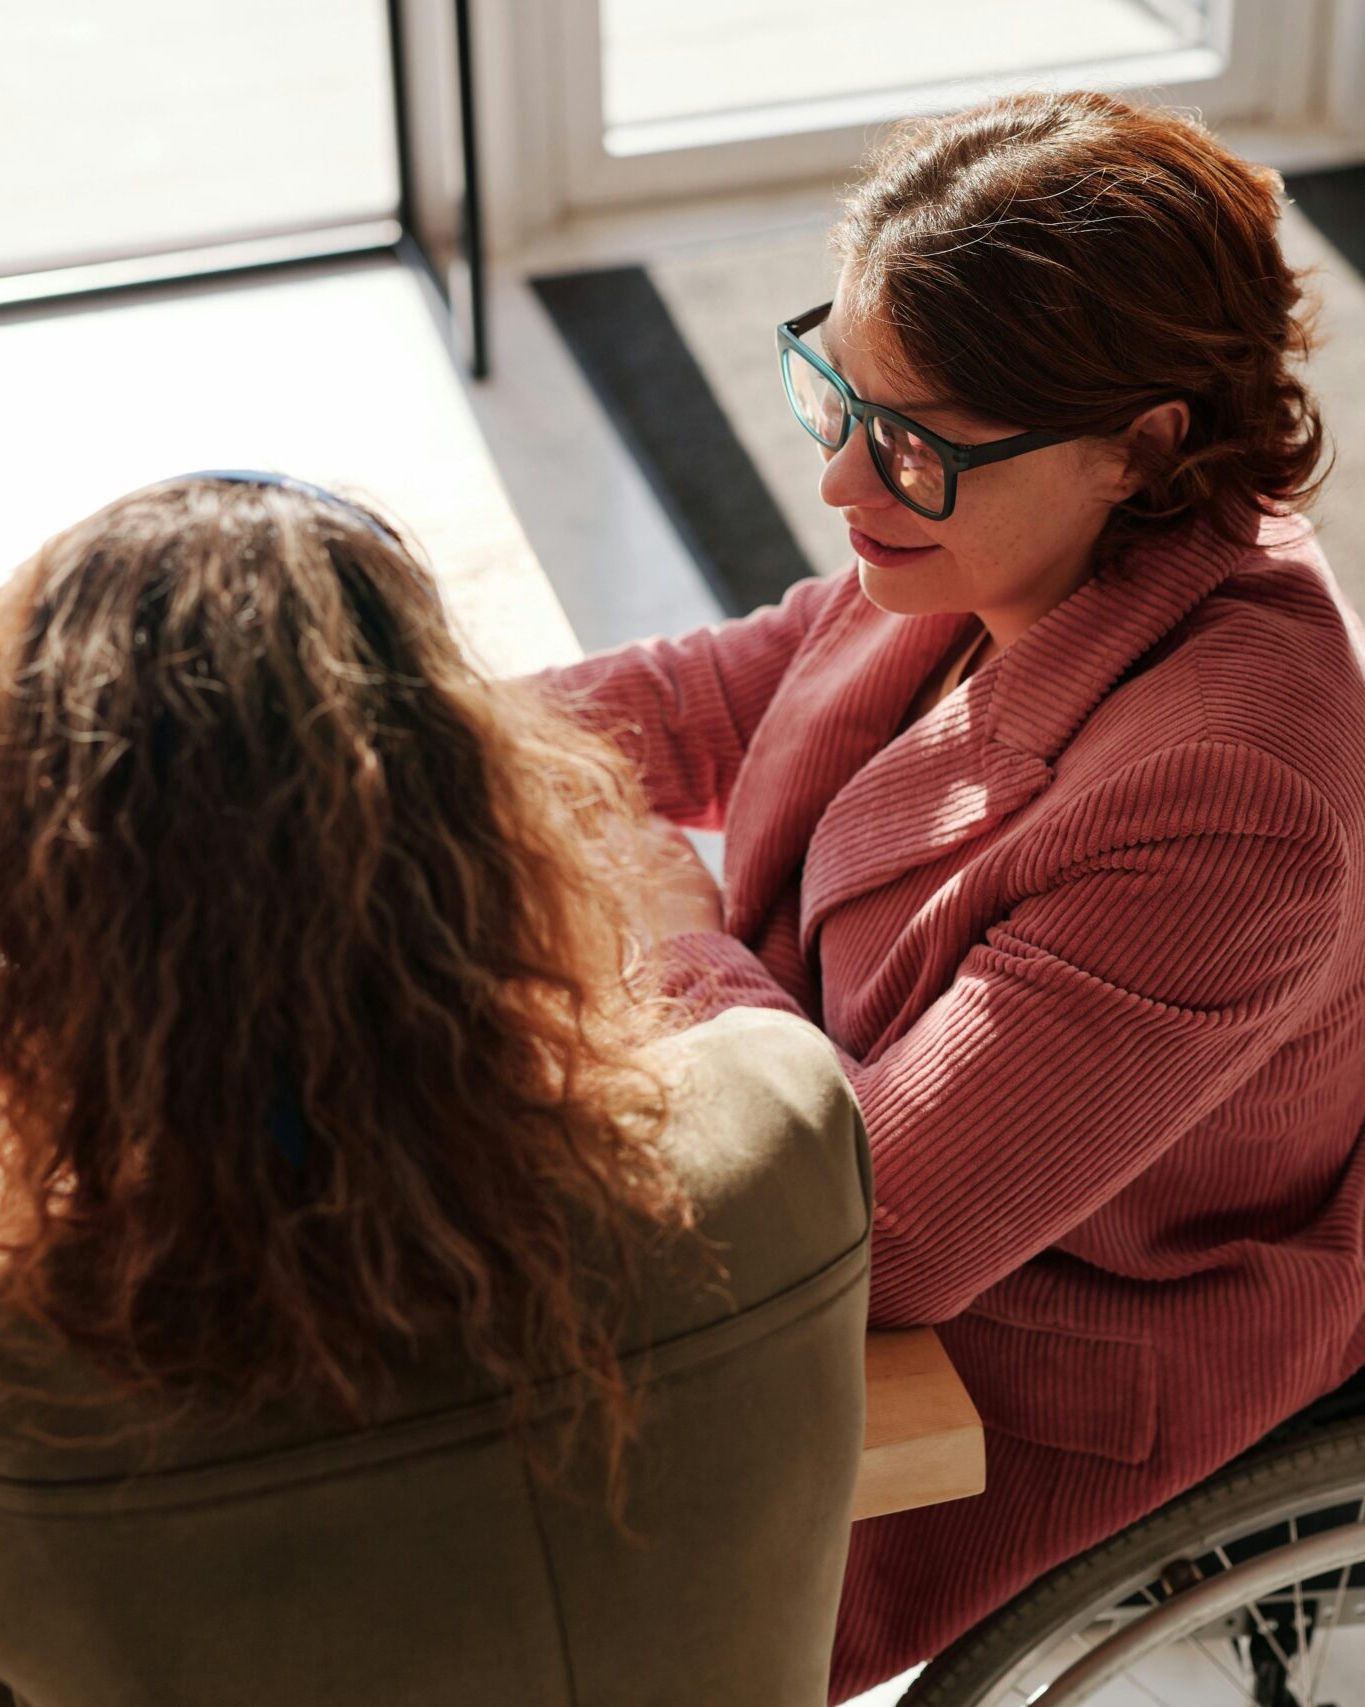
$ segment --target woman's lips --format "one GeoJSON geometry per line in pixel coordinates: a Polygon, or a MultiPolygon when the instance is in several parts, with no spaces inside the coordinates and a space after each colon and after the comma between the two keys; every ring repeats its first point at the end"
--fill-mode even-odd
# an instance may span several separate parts
{"type": "Polygon", "coordinates": [[[865,534],[855,527],[849,526],[849,536],[853,549],[859,558],[876,567],[895,568],[908,565],[940,548],[932,544],[914,547],[894,547],[886,545],[865,534]]]}

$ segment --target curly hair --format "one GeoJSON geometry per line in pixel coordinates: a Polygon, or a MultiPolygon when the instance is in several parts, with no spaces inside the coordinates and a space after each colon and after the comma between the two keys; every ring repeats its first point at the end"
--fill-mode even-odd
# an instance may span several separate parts
{"type": "Polygon", "coordinates": [[[690,1224],[690,1209],[660,1145],[669,1093],[647,1047],[674,1023],[635,951],[629,825],[643,810],[634,777],[606,742],[554,715],[525,688],[481,678],[448,630],[434,579],[402,537],[370,525],[373,513],[282,489],[193,478],[129,495],[48,543],[7,587],[0,636],[0,1106],[6,1210],[0,1302],[13,1319],[85,1354],[116,1388],[190,1415],[243,1417],[273,1400],[306,1401],[362,1423],[392,1388],[392,1370],[434,1343],[457,1346],[510,1392],[523,1422],[534,1378],[564,1374],[603,1423],[612,1475],[634,1427],[634,1406],[613,1347],[635,1247],[690,1224]]]}
{"type": "Polygon", "coordinates": [[[1318,412],[1293,364],[1311,349],[1311,317],[1296,313],[1303,291],[1278,246],[1280,176],[1233,155],[1189,117],[1132,106],[1099,92],[1017,94],[950,115],[905,121],[870,159],[865,180],[851,192],[833,238],[851,284],[854,313],[892,328],[891,346],[948,405],[1015,426],[1098,436],[1117,431],[1154,403],[1184,398],[1192,414],[1185,442],[1169,456],[1144,452],[1141,489],[1112,513],[1096,555],[1113,559],[1128,545],[1202,513],[1228,538],[1246,539],[1259,512],[1306,504],[1320,488],[1324,435],[1318,412]]]}

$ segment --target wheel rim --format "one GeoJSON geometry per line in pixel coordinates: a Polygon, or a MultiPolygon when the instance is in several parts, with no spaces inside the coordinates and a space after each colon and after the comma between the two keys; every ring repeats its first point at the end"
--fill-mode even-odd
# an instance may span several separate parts
{"type": "MultiPolygon", "coordinates": [[[[1062,1707],[1063,1702],[1086,1702],[1102,1707],[1230,1707],[1276,1700],[1278,1707],[1365,1707],[1365,1480],[1356,1473],[1316,1492],[1261,1500],[1255,1511],[1221,1529],[1198,1529],[1176,1559],[1170,1553],[1137,1558],[1127,1577],[1110,1583],[1107,1601],[1054,1627],[971,1700],[979,1707],[1062,1707]],[[1238,1649],[1237,1613],[1208,1613],[1201,1632],[1171,1635],[1116,1677],[1064,1698],[1059,1689],[1068,1672],[1077,1672],[1077,1691],[1087,1675],[1078,1669],[1101,1644],[1128,1633],[1155,1612],[1178,1601],[1183,1591],[1231,1574],[1248,1560],[1292,1549],[1321,1536],[1340,1537],[1325,1544],[1326,1554],[1339,1545],[1353,1555],[1348,1563],[1283,1583],[1289,1615],[1303,1622],[1306,1641],[1299,1643],[1297,1629],[1280,1646],[1289,1662],[1290,1695],[1258,1694],[1248,1668],[1247,1641],[1238,1649]],[[1169,1691],[1159,1679],[1174,1668],[1166,1662],[1184,1648],[1198,1658],[1188,1682],[1169,1691]],[[1344,1661],[1348,1676],[1340,1678],[1332,1655],[1339,1631],[1356,1651],[1344,1661]],[[1221,1685],[1206,1656],[1223,1640],[1221,1685]],[[1335,1569],[1330,1593],[1324,1594],[1320,1573],[1335,1569]],[[1221,1619],[1225,1628],[1210,1635],[1208,1625],[1221,1619]]],[[[1255,1619],[1255,1600],[1239,1624],[1275,1655],[1255,1619]]],[[[1266,1570],[1275,1575],[1286,1562],[1293,1578],[1292,1558],[1322,1555],[1290,1555],[1266,1570]]],[[[913,1688],[905,1700],[917,1701],[913,1688]]]]}
{"type": "Polygon", "coordinates": [[[1277,1547],[1185,1589],[1104,1639],[1051,1683],[1029,1697],[1039,1707],[1083,1707],[1111,1685],[1125,1681],[1148,1696],[1151,1685],[1135,1681],[1134,1674],[1152,1656],[1179,1643],[1192,1643],[1211,1660],[1234,1692],[1256,1707],[1258,1680],[1250,1659],[1251,1639],[1238,1669],[1211,1655],[1205,1643],[1226,1634],[1227,1620],[1244,1617],[1252,1634],[1260,1637],[1283,1673],[1283,1681],[1300,1707],[1317,1707],[1317,1690],[1327,1663],[1332,1639],[1342,1627],[1353,1567],[1365,1562],[1365,1521],[1277,1547]],[[1285,1639],[1266,1617],[1263,1602],[1289,1594],[1293,1610],[1293,1638],[1285,1639]],[[1334,1576],[1330,1605],[1319,1616],[1312,1584],[1328,1574],[1334,1576]],[[1312,1597],[1315,1610],[1310,1623],[1308,1604],[1312,1597]]]}

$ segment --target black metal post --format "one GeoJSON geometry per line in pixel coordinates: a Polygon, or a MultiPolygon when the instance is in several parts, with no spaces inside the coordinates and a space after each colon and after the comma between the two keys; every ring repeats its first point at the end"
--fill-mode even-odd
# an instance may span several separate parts
{"type": "Polygon", "coordinates": [[[455,8],[464,188],[458,232],[465,261],[469,270],[471,371],[476,380],[488,374],[486,310],[481,204],[480,198],[473,61],[468,0],[455,0],[455,8]]]}

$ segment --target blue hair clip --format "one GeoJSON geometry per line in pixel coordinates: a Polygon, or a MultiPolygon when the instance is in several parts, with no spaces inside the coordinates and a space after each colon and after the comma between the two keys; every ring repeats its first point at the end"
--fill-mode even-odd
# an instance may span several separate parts
{"type": "MultiPolygon", "coordinates": [[[[266,471],[230,470],[202,470],[176,477],[179,481],[206,480],[234,484],[268,487],[272,486],[291,491],[344,511],[361,522],[383,542],[407,554],[410,549],[393,529],[350,501],[324,488],[288,475],[266,471]]],[[[444,613],[439,594],[432,588],[427,592],[434,611],[444,620],[444,613]]]]}
{"type": "Polygon", "coordinates": [[[267,1116],[267,1129],[270,1139],[294,1172],[302,1172],[307,1164],[309,1148],[308,1135],[298,1094],[282,1073],[277,1071],[273,1100],[267,1116]]]}
{"type": "Polygon", "coordinates": [[[253,470],[202,470],[176,477],[180,480],[210,480],[233,484],[279,487],[343,510],[362,522],[387,544],[403,545],[394,532],[361,508],[327,489],[285,474],[253,470]]]}

